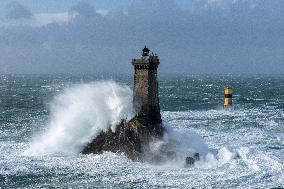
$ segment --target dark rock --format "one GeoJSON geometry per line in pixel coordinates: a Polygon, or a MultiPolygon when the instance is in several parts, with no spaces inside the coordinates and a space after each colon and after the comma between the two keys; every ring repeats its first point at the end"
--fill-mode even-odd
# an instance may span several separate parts
{"type": "Polygon", "coordinates": [[[199,153],[195,153],[194,156],[195,161],[199,161],[200,160],[200,156],[199,153]]]}
{"type": "Polygon", "coordinates": [[[161,123],[154,124],[146,117],[140,116],[136,116],[128,122],[126,120],[122,120],[120,124],[117,125],[115,132],[110,129],[106,132],[102,132],[91,142],[83,149],[82,153],[85,154],[93,153],[98,154],[104,151],[110,151],[115,153],[118,152],[124,153],[129,158],[133,160],[142,160],[144,156],[144,153],[148,151],[149,143],[154,140],[163,136],[164,130],[161,123]]]}
{"type": "Polygon", "coordinates": [[[185,162],[187,165],[193,165],[195,162],[200,160],[200,156],[199,153],[195,153],[193,154],[195,155],[186,157],[185,162]]]}
{"type": "Polygon", "coordinates": [[[186,157],[185,161],[187,165],[193,165],[195,161],[193,157],[186,157]]]}

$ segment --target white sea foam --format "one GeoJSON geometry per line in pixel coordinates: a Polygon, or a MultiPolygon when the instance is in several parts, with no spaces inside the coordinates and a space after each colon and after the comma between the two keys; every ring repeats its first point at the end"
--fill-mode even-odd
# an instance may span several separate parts
{"type": "MultiPolygon", "coordinates": [[[[114,131],[115,127],[122,118],[129,119],[133,117],[132,93],[129,87],[120,85],[114,82],[98,82],[87,84],[76,85],[70,88],[65,89],[62,93],[55,97],[51,103],[50,108],[50,120],[47,129],[43,133],[36,136],[31,143],[30,148],[25,151],[23,155],[44,155],[58,153],[68,154],[73,153],[77,153],[100,132],[105,131],[110,128],[114,131]]],[[[166,127],[167,132],[163,139],[163,140],[152,143],[151,148],[153,150],[160,147],[166,143],[171,143],[168,150],[176,152],[177,158],[174,160],[181,160],[180,162],[184,163],[184,158],[190,153],[198,152],[200,155],[205,156],[208,152],[208,148],[201,137],[197,134],[193,132],[187,133],[183,133],[175,131],[168,126],[166,127]]]]}
{"type": "Polygon", "coordinates": [[[63,93],[55,97],[51,104],[50,108],[51,114],[48,129],[42,134],[35,137],[29,149],[24,152],[25,155],[40,155],[56,153],[78,153],[82,148],[87,143],[100,132],[109,129],[110,126],[113,131],[116,125],[122,118],[129,119],[133,117],[132,102],[132,92],[129,87],[120,85],[114,82],[108,81],[103,82],[96,82],[88,84],[84,84],[76,85],[63,91],[63,93]]]}
{"type": "MultiPolygon", "coordinates": [[[[76,85],[70,88],[65,89],[62,93],[55,97],[51,103],[50,108],[51,115],[47,130],[42,134],[35,136],[29,148],[25,151],[23,155],[44,155],[58,153],[68,154],[77,153],[101,131],[105,131],[110,128],[114,130],[119,121],[124,118],[129,119],[133,117],[132,100],[132,93],[129,87],[120,85],[114,82],[98,82],[87,84],[76,85]]],[[[191,156],[195,153],[199,153],[201,159],[212,164],[217,161],[215,156],[209,154],[208,148],[201,136],[194,132],[181,132],[173,130],[170,126],[165,126],[167,131],[163,139],[152,143],[150,150],[155,153],[161,150],[161,148],[166,146],[166,151],[170,151],[175,153],[175,158],[173,160],[176,164],[183,165],[187,156],[191,156]]],[[[221,161],[229,161],[231,155],[225,156],[230,152],[221,149],[221,152],[217,158],[221,161]]]]}
{"type": "Polygon", "coordinates": [[[184,166],[186,157],[191,156],[189,157],[193,157],[195,153],[197,153],[202,157],[206,156],[208,153],[208,147],[205,143],[201,136],[194,132],[181,132],[173,130],[170,126],[165,126],[166,130],[166,132],[161,140],[154,141],[150,144],[150,148],[151,154],[162,155],[163,155],[165,151],[166,153],[170,153],[170,156],[163,157],[166,159],[165,163],[167,164],[169,163],[175,166],[184,166]]]}
{"type": "MultiPolygon", "coordinates": [[[[168,126],[165,127],[167,131],[164,136],[162,140],[158,140],[151,143],[150,146],[151,154],[162,155],[164,154],[160,152],[173,152],[175,156],[166,157],[163,164],[173,166],[183,167],[186,165],[186,161],[185,161],[187,157],[193,157],[195,153],[199,153],[199,161],[195,161],[195,168],[201,168],[210,169],[220,167],[226,164],[232,164],[234,159],[240,159],[245,158],[249,151],[248,149],[244,149],[230,150],[226,147],[221,147],[220,149],[216,150],[208,148],[208,146],[200,135],[193,131],[188,131],[184,132],[175,130],[168,126]]],[[[249,162],[250,166],[252,164],[249,162]]]]}
{"type": "MultiPolygon", "coordinates": [[[[104,82],[96,82],[88,84],[80,84],[66,89],[52,100],[50,107],[50,120],[47,129],[44,133],[36,136],[31,143],[30,148],[25,151],[23,155],[44,155],[58,153],[68,154],[77,153],[101,131],[105,131],[110,128],[114,130],[119,121],[124,118],[129,119],[133,117],[132,94],[130,87],[120,85],[114,82],[106,81],[104,82]]],[[[257,171],[260,168],[252,160],[247,158],[248,150],[241,149],[233,152],[227,148],[223,147],[216,152],[211,152],[202,137],[194,131],[176,131],[169,126],[165,126],[167,131],[162,140],[151,143],[150,150],[155,153],[161,151],[161,148],[166,147],[166,151],[173,151],[176,157],[167,162],[175,166],[184,166],[186,156],[191,156],[195,153],[199,153],[201,160],[194,165],[198,168],[215,168],[223,165],[229,163],[237,156],[247,163],[250,168],[257,171]]],[[[210,117],[220,117],[228,114],[232,116],[240,116],[234,112],[206,111],[206,114],[198,114],[196,115],[192,112],[185,116],[182,112],[178,112],[178,115],[183,117],[196,116],[200,119],[201,116],[210,117]]],[[[176,116],[174,112],[165,112],[169,116],[176,116]]],[[[275,167],[281,167],[276,164],[275,167]]]]}

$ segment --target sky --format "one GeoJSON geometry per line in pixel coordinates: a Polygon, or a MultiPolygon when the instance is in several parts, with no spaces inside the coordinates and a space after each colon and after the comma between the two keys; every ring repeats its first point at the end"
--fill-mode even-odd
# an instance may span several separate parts
{"type": "Polygon", "coordinates": [[[132,73],[131,59],[140,57],[141,51],[145,45],[151,50],[158,54],[161,63],[159,69],[160,73],[216,74],[284,74],[284,0],[118,0],[0,0],[0,73],[31,74],[60,73],[132,73]]]}

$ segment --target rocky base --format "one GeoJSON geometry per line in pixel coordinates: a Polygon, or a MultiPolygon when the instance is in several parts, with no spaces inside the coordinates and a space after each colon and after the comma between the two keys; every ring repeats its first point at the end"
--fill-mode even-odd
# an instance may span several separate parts
{"type": "MultiPolygon", "coordinates": [[[[174,161],[181,158],[177,158],[177,150],[181,144],[175,140],[169,140],[166,142],[162,140],[163,137],[166,132],[164,128],[161,123],[156,123],[150,118],[139,116],[137,116],[129,121],[123,120],[117,126],[114,133],[110,128],[107,132],[102,132],[91,142],[83,149],[82,153],[87,154],[91,153],[98,154],[108,151],[116,153],[123,153],[130,159],[136,161],[145,161],[159,164],[165,162],[170,161],[174,161]],[[151,148],[151,144],[154,144],[156,142],[160,143],[159,147],[154,149],[151,148]]],[[[185,165],[191,165],[195,162],[199,160],[199,153],[190,153],[184,152],[188,154],[184,158],[185,165]]]]}
{"type": "Polygon", "coordinates": [[[153,123],[152,119],[145,117],[141,116],[137,116],[127,122],[126,120],[122,120],[120,124],[118,124],[114,133],[110,128],[107,132],[102,132],[90,143],[83,149],[82,153],[85,154],[93,153],[98,154],[104,151],[110,151],[115,153],[118,152],[124,153],[127,157],[133,160],[143,160],[145,152],[148,147],[150,142],[156,139],[162,138],[165,131],[161,123],[153,123]]]}

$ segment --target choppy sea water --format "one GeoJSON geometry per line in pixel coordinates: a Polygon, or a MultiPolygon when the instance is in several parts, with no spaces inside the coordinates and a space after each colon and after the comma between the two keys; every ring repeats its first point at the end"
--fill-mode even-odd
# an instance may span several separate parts
{"type": "MultiPolygon", "coordinates": [[[[84,129],[85,120],[93,121],[92,115],[85,115],[89,112],[100,115],[98,111],[92,106],[85,108],[81,106],[82,98],[90,98],[83,95],[88,92],[82,91],[83,96],[70,95],[76,100],[75,107],[82,115],[74,115],[70,109],[68,98],[60,95],[68,93],[67,89],[75,85],[81,85],[95,81],[108,80],[112,79],[121,84],[131,86],[132,80],[131,76],[83,75],[0,75],[0,188],[125,188],[269,188],[284,187],[284,76],[235,76],[163,75],[159,77],[160,104],[164,122],[175,130],[182,133],[189,133],[194,132],[201,136],[209,148],[210,156],[192,166],[186,166],[181,162],[175,163],[171,162],[159,165],[130,161],[122,154],[114,154],[109,152],[99,155],[83,155],[79,153],[71,153],[27,154],[32,145],[36,143],[44,148],[47,143],[42,143],[41,138],[34,140],[35,136],[49,134],[45,136],[46,140],[61,132],[63,137],[66,130],[49,130],[51,123],[68,124],[84,129]],[[234,90],[234,111],[224,111],[222,107],[223,101],[223,90],[224,86],[232,86],[234,90]],[[51,107],[58,96],[60,97],[57,106],[63,105],[63,111],[56,111],[51,107]],[[62,117],[63,121],[57,121],[62,117]],[[80,123],[75,119],[81,119],[80,123]]],[[[72,141],[75,137],[69,136],[64,140],[67,150],[72,144],[65,141],[72,141]]],[[[83,89],[88,91],[88,87],[83,89]]]]}

